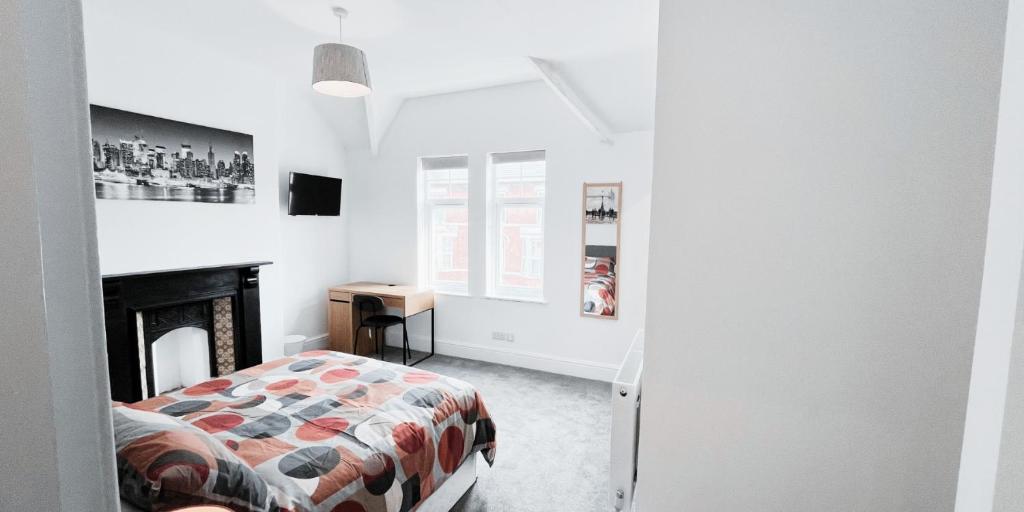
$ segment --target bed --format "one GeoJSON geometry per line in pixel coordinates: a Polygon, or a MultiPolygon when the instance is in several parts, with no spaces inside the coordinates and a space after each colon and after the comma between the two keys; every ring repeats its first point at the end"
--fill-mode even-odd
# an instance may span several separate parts
{"type": "Polygon", "coordinates": [[[467,383],[430,372],[338,352],[314,351],[280,359],[133,404],[114,403],[113,412],[120,489],[123,501],[142,510],[173,510],[187,505],[214,504],[241,511],[397,512],[435,510],[441,501],[449,506],[475,481],[476,453],[492,465],[496,454],[496,429],[478,391],[467,383]]]}

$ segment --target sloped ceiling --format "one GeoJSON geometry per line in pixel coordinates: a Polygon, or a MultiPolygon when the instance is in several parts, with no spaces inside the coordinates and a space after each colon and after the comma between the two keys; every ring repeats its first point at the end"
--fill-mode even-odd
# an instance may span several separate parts
{"type": "MultiPolygon", "coordinates": [[[[540,79],[527,55],[550,61],[576,93],[615,132],[653,129],[658,0],[178,0],[172,1],[84,0],[87,18],[153,24],[238,55],[240,59],[267,65],[287,87],[309,88],[312,48],[319,43],[337,40],[338,25],[329,8],[341,4],[352,13],[344,25],[345,41],[367,51],[374,89],[373,100],[376,125],[385,125],[404,99],[540,79]]],[[[336,124],[347,147],[368,147],[367,119],[362,100],[319,97],[314,101],[336,124]]]]}

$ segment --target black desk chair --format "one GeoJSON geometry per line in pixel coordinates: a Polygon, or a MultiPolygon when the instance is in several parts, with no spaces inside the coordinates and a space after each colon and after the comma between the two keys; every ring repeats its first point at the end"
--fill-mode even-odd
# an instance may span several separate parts
{"type": "Polygon", "coordinates": [[[369,339],[375,343],[380,359],[384,361],[384,347],[386,347],[386,328],[401,324],[403,328],[403,349],[407,358],[411,359],[411,351],[409,344],[408,335],[404,319],[398,316],[385,314],[385,304],[381,297],[369,295],[354,295],[352,302],[359,315],[359,325],[356,330],[353,351],[358,354],[358,345],[360,332],[364,327],[369,329],[369,339]],[[374,333],[379,333],[375,337],[374,333]]]}

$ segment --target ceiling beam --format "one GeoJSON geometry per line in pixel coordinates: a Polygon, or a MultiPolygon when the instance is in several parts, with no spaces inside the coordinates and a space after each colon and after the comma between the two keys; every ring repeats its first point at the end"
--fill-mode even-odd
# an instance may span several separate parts
{"type": "Polygon", "coordinates": [[[380,144],[404,103],[405,98],[379,98],[384,101],[375,100],[376,95],[372,94],[364,97],[364,102],[366,113],[368,137],[371,152],[373,156],[379,155],[380,144]]]}
{"type": "Polygon", "coordinates": [[[614,143],[609,128],[595,112],[585,104],[575,90],[563,79],[550,62],[534,57],[528,57],[540,74],[543,80],[583,124],[599,138],[600,142],[610,145],[614,143]]]}
{"type": "Polygon", "coordinates": [[[371,94],[364,97],[364,104],[366,112],[367,132],[370,149],[373,156],[377,156],[379,151],[380,136],[377,127],[378,123],[376,117],[376,110],[375,106],[374,95],[371,94]]]}

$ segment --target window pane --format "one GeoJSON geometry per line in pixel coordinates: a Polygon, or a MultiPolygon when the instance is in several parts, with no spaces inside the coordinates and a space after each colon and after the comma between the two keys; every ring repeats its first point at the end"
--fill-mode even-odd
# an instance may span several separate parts
{"type": "Polygon", "coordinates": [[[494,163],[495,186],[496,196],[503,199],[526,198],[532,199],[543,198],[545,193],[545,183],[546,173],[544,161],[531,161],[527,162],[494,163]]]}
{"type": "Polygon", "coordinates": [[[450,179],[451,171],[447,169],[441,170],[434,170],[424,171],[424,180],[426,191],[426,197],[429,199],[448,199],[451,195],[450,179]]]}
{"type": "Polygon", "coordinates": [[[441,288],[456,289],[465,289],[468,282],[468,208],[464,206],[436,206],[432,209],[431,216],[430,232],[431,240],[431,282],[441,288]]]}
{"type": "Polygon", "coordinates": [[[448,199],[451,195],[451,190],[450,185],[447,181],[443,183],[429,182],[427,184],[427,199],[448,199]]]}
{"type": "Polygon", "coordinates": [[[544,246],[542,222],[543,208],[539,206],[503,206],[500,215],[500,234],[499,238],[497,283],[500,288],[516,288],[540,291],[543,285],[543,256],[544,246]]]}
{"type": "Polygon", "coordinates": [[[436,157],[423,157],[419,159],[420,178],[422,182],[420,218],[422,227],[420,245],[423,258],[419,267],[428,285],[440,290],[459,292],[468,292],[469,245],[468,206],[469,184],[468,157],[463,155],[436,157]]]}
{"type": "Polygon", "coordinates": [[[469,182],[468,177],[468,169],[457,169],[451,171],[451,181],[450,198],[455,199],[464,199],[468,198],[468,186],[469,182]]]}
{"type": "Polygon", "coordinates": [[[439,170],[432,170],[424,171],[424,175],[425,179],[429,182],[437,181],[438,182],[448,182],[451,172],[449,169],[441,169],[439,170]]]}
{"type": "Polygon", "coordinates": [[[466,199],[468,196],[468,169],[439,169],[424,171],[424,180],[427,199],[437,200],[456,199],[466,199]]]}

